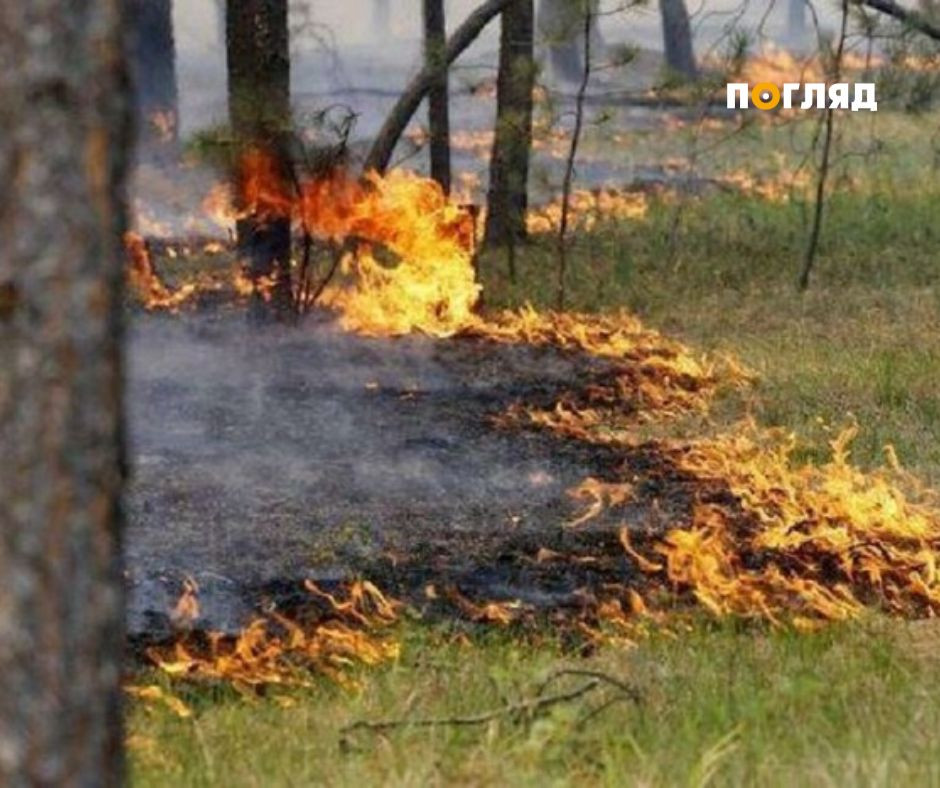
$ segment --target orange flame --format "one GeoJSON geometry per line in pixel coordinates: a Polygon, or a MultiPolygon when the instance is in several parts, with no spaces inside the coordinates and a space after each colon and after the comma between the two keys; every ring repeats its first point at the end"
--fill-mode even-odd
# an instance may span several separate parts
{"type": "Polygon", "coordinates": [[[346,600],[340,600],[308,582],[307,589],[316,597],[327,602],[329,609],[324,617],[311,625],[305,625],[278,614],[256,620],[233,638],[214,632],[205,644],[181,639],[168,646],[151,648],[147,653],[154,665],[172,678],[194,681],[225,681],[244,691],[270,685],[293,686],[309,686],[311,673],[321,673],[341,683],[351,683],[346,671],[355,664],[374,665],[397,658],[399,644],[376,633],[396,622],[398,606],[371,584],[360,582],[349,587],[346,600]]]}

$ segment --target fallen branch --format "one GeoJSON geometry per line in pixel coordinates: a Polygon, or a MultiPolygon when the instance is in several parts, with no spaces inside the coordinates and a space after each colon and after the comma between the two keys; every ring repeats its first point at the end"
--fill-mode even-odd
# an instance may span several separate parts
{"type": "MultiPolygon", "coordinates": [[[[472,715],[436,718],[400,719],[372,721],[360,720],[343,727],[340,732],[340,745],[344,750],[349,747],[348,736],[355,731],[368,731],[376,733],[403,728],[465,727],[479,726],[503,718],[531,720],[538,714],[554,706],[572,701],[587,695],[602,686],[609,686],[621,693],[621,698],[637,703],[641,700],[640,694],[635,688],[616,678],[599,671],[571,669],[564,669],[555,672],[539,685],[536,695],[516,703],[508,703],[501,707],[472,715]],[[545,691],[554,681],[567,676],[577,676],[588,677],[588,681],[570,690],[546,696],[545,691]]],[[[608,700],[599,708],[604,709],[611,704],[608,700]]]]}
{"type": "Polygon", "coordinates": [[[554,671],[540,686],[537,695],[542,695],[549,685],[560,678],[568,676],[590,678],[609,685],[618,690],[629,699],[637,704],[642,703],[642,696],[637,689],[622,680],[600,671],[587,669],[567,668],[554,671]]]}

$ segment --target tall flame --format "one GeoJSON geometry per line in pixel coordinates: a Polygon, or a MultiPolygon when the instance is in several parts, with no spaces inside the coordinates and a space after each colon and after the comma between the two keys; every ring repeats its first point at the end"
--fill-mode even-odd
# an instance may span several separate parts
{"type": "Polygon", "coordinates": [[[339,312],[344,329],[372,335],[396,335],[419,331],[435,336],[448,336],[474,323],[473,309],[481,295],[472,267],[473,219],[449,201],[436,182],[399,170],[384,177],[372,174],[359,181],[340,170],[293,185],[284,178],[270,157],[259,151],[249,151],[240,164],[241,210],[264,219],[291,217],[315,238],[342,245],[341,281],[330,285],[322,295],[322,303],[339,312]],[[375,251],[378,246],[384,250],[384,256],[375,251]]]}

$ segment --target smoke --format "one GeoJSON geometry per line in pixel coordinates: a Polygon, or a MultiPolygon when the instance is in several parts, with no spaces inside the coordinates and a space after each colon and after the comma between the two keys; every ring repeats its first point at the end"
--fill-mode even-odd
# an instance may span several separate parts
{"type": "Polygon", "coordinates": [[[209,606],[215,594],[217,624],[237,616],[245,588],[299,577],[340,578],[385,560],[450,570],[487,567],[503,541],[531,530],[558,527],[571,515],[566,490],[597,470],[598,455],[542,435],[500,431],[487,420],[518,398],[546,398],[599,362],[565,356],[553,350],[483,344],[468,340],[437,342],[421,337],[375,340],[344,334],[321,316],[298,328],[251,326],[240,313],[183,316],[138,316],[129,340],[129,429],[133,474],[128,503],[127,560],[133,586],[131,618],[143,629],[149,613],[163,609],[184,575],[195,577],[209,606]]]}

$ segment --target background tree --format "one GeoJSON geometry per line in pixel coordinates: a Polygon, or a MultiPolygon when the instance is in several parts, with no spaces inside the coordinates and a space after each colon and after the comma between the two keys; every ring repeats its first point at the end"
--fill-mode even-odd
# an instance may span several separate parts
{"type": "Polygon", "coordinates": [[[526,236],[526,215],[528,207],[528,177],[532,142],[533,94],[536,72],[534,57],[534,0],[515,0],[503,11],[497,89],[497,111],[494,144],[491,159],[485,244],[513,247],[526,236]]]}
{"type": "Polygon", "coordinates": [[[141,152],[168,156],[175,152],[178,139],[178,93],[176,71],[176,56],[172,12],[172,0],[129,0],[127,16],[131,29],[130,61],[134,84],[141,152]]]}
{"type": "Polygon", "coordinates": [[[120,535],[123,468],[121,313],[123,270],[124,193],[131,110],[121,17],[124,5],[104,0],[33,0],[0,4],[0,122],[0,174],[5,185],[0,210],[0,410],[0,588],[0,785],[111,785],[122,783],[121,662],[124,645],[120,535]]]}
{"type": "Polygon", "coordinates": [[[787,0],[787,36],[790,44],[795,45],[802,44],[806,40],[808,32],[807,19],[807,0],[787,0]]]}
{"type": "Polygon", "coordinates": [[[665,59],[668,70],[673,74],[689,80],[696,80],[698,73],[694,53],[693,40],[688,12],[684,0],[660,0],[659,4],[662,21],[665,59]]]}
{"type": "MultiPolygon", "coordinates": [[[[557,79],[576,84],[580,82],[584,69],[582,48],[580,44],[582,30],[583,10],[582,4],[576,0],[540,0],[538,16],[538,26],[548,57],[552,72],[557,79]]],[[[593,47],[596,53],[604,46],[597,22],[599,15],[599,0],[590,0],[592,23],[593,47]]]]}
{"type": "Polygon", "coordinates": [[[425,58],[427,65],[435,71],[436,75],[428,94],[430,141],[430,163],[431,177],[440,184],[445,193],[449,194],[451,187],[451,159],[449,105],[448,70],[446,64],[446,21],[444,0],[423,0],[423,5],[425,32],[425,58]]]}
{"type": "MultiPolygon", "coordinates": [[[[287,0],[229,0],[226,6],[226,41],[230,122],[238,152],[253,148],[263,150],[281,167],[283,182],[289,182],[290,82],[290,56],[287,0]]],[[[275,301],[281,311],[288,308],[291,300],[290,283],[291,228],[290,218],[274,218],[251,215],[238,220],[237,235],[240,253],[249,266],[250,274],[256,282],[263,277],[276,277],[275,301]]],[[[236,196],[241,194],[240,183],[245,176],[238,158],[235,171],[236,196]]]]}

